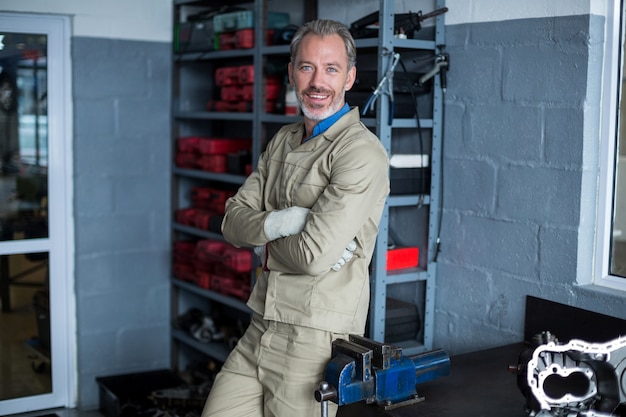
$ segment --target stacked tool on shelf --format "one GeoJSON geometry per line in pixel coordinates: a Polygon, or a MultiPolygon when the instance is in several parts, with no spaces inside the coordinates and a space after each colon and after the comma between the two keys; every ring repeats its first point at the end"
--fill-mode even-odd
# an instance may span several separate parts
{"type": "MultiPolygon", "coordinates": [[[[213,25],[217,40],[217,49],[221,50],[244,49],[249,49],[254,48],[255,44],[254,25],[254,13],[250,10],[242,10],[216,15],[213,19],[213,25]]],[[[272,44],[276,30],[281,29],[289,25],[289,14],[278,12],[267,12],[267,24],[266,29],[267,43],[272,44]]]]}
{"type": "Polygon", "coordinates": [[[235,247],[225,242],[211,239],[204,239],[196,241],[180,241],[174,242],[173,253],[173,275],[180,280],[193,283],[204,289],[208,289],[226,295],[246,301],[250,293],[250,274],[252,267],[252,254],[250,250],[235,247]]]}
{"type": "Polygon", "coordinates": [[[205,171],[219,173],[230,173],[240,175],[248,175],[251,170],[251,165],[247,162],[250,158],[251,139],[246,139],[224,138],[190,136],[178,138],[175,159],[176,166],[189,169],[199,169],[205,171]]]}
{"type": "Polygon", "coordinates": [[[193,187],[191,190],[192,207],[181,208],[176,211],[176,222],[180,224],[216,233],[221,233],[221,224],[224,213],[224,205],[227,199],[235,194],[235,190],[226,190],[210,187],[193,187]]]}
{"type": "MultiPolygon", "coordinates": [[[[216,100],[210,100],[206,106],[208,111],[229,112],[249,112],[253,110],[254,90],[254,75],[255,69],[254,65],[243,65],[239,66],[229,66],[216,69],[215,74],[215,83],[220,89],[220,97],[216,100]]],[[[283,85],[280,77],[268,77],[265,81],[264,95],[266,102],[265,110],[269,113],[273,112],[276,107],[276,102],[279,98],[283,85]]]]}

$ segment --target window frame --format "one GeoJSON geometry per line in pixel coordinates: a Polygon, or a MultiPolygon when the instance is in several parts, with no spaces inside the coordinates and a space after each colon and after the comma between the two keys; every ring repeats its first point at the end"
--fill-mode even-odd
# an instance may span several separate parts
{"type": "Polygon", "coordinates": [[[48,91],[48,153],[49,237],[0,242],[0,253],[8,255],[22,253],[49,252],[50,317],[56,318],[50,321],[52,377],[52,391],[38,395],[0,400],[0,408],[6,415],[63,407],[73,408],[77,406],[77,357],[75,297],[74,284],[74,231],[72,197],[73,182],[72,149],[73,132],[72,127],[71,53],[71,18],[65,15],[16,13],[0,11],[0,29],[5,32],[45,34],[47,38],[48,91]]]}
{"type": "Polygon", "coordinates": [[[603,287],[626,291],[626,278],[610,274],[610,264],[614,203],[618,156],[617,151],[617,134],[619,127],[619,107],[624,67],[623,57],[624,37],[623,32],[626,25],[626,14],[623,10],[622,0],[614,0],[607,5],[602,95],[599,146],[599,168],[598,217],[597,222],[595,264],[593,284],[603,287]]]}

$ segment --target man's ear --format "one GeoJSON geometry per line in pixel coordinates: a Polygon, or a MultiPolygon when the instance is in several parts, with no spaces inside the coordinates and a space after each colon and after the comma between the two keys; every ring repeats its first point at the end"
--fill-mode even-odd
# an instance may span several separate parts
{"type": "Polygon", "coordinates": [[[295,86],[295,84],[293,80],[293,67],[291,62],[289,62],[288,65],[288,74],[289,84],[293,86],[295,86]]]}
{"type": "Polygon", "coordinates": [[[356,79],[356,66],[353,66],[348,72],[345,86],[345,90],[348,91],[352,88],[356,79]]]}

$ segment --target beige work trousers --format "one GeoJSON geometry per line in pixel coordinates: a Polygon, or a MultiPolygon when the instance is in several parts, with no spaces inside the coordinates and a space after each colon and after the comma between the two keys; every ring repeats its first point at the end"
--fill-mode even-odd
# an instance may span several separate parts
{"type": "MultiPolygon", "coordinates": [[[[259,315],[254,314],[250,325],[222,367],[215,380],[203,410],[202,417],[320,417],[322,405],[315,400],[314,393],[323,379],[325,369],[331,357],[332,341],[337,338],[347,338],[347,335],[341,335],[309,328],[263,320],[259,315]]],[[[335,417],[337,410],[337,405],[329,401],[329,417],[335,417]]]]}

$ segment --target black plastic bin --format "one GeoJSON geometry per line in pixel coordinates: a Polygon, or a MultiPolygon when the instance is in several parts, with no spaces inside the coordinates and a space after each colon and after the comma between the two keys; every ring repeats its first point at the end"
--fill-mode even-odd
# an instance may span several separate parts
{"type": "Polygon", "coordinates": [[[107,417],[126,417],[143,415],[142,411],[148,411],[155,406],[149,397],[153,391],[162,389],[178,387],[183,384],[182,379],[174,372],[168,369],[125,374],[112,376],[98,377],[95,379],[99,386],[99,407],[101,412],[107,417]]]}

